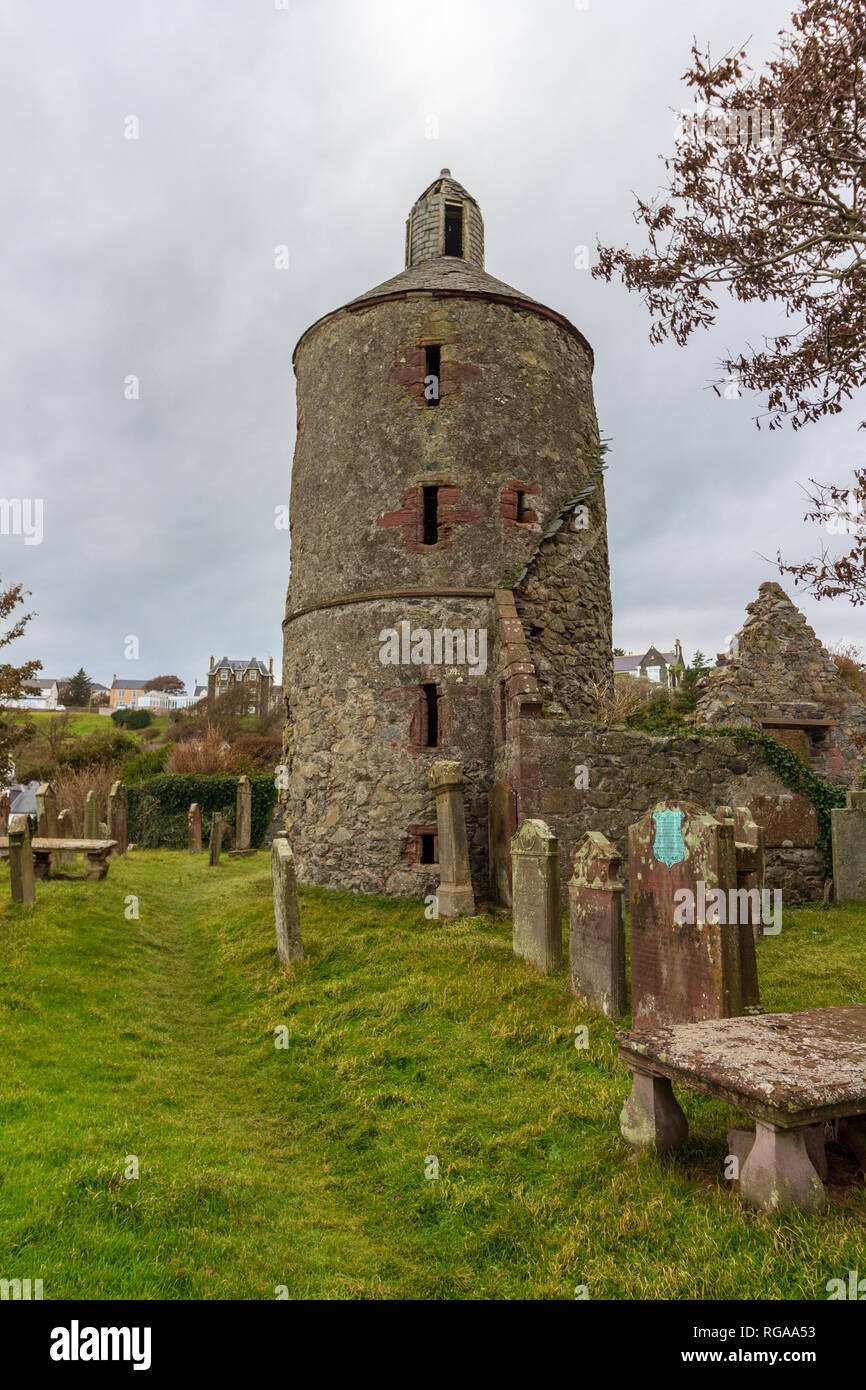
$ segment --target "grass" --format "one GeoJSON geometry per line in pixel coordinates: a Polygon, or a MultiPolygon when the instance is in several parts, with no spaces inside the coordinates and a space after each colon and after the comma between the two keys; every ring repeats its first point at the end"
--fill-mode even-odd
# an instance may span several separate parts
{"type": "MultiPolygon", "coordinates": [[[[721,1180],[726,1136],[736,1112],[689,1091],[680,1093],[692,1136],[675,1162],[633,1156],[619,1134],[617,1116],[629,1090],[628,1072],[616,1059],[614,1025],[572,999],[564,976],[545,979],[510,954],[510,924],[482,918],[452,923],[425,920],[422,906],[302,889],[305,963],[285,972],[275,956],[268,858],[264,854],[207,868],[206,858],[160,850],[115,860],[103,884],[38,884],[35,908],[15,909],[0,870],[0,1277],[43,1278],[45,1298],[272,1299],[280,1285],[294,1298],[573,1299],[578,1284],[594,1299],[826,1299],[826,1281],[863,1265],[866,1201],[863,1181],[833,1188],[825,1212],[768,1218],[746,1208],[721,1180]],[[575,1027],[588,1024],[589,1050],[574,1048],[575,1027]],[[138,898],[139,920],[126,920],[130,894],[138,898]]],[[[864,910],[788,909],[782,934],[758,944],[763,1003],[775,1009],[847,1003],[866,998],[864,910]]]]}

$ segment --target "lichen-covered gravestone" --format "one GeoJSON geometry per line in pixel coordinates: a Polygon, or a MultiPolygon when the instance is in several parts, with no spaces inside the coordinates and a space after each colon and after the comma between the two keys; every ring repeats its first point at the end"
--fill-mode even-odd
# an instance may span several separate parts
{"type": "Polygon", "coordinates": [[[188,813],[188,851],[192,854],[202,852],[202,831],[201,810],[198,803],[191,803],[188,813]]]}
{"type": "Polygon", "coordinates": [[[570,915],[570,988],[573,993],[609,1017],[621,1017],[627,1012],[627,996],[625,946],[625,889],[619,875],[621,856],[600,831],[588,831],[573,852],[573,874],[568,886],[570,915]]]}
{"type": "Polygon", "coordinates": [[[26,815],[12,815],[9,822],[8,835],[11,896],[13,901],[21,905],[31,905],[35,900],[35,876],[30,834],[29,820],[26,815]]]}
{"type": "Polygon", "coordinates": [[[277,947],[280,959],[285,963],[303,960],[303,954],[296,880],[292,850],[285,837],[276,837],[273,842],[271,850],[271,862],[277,947]]]}
{"type": "Polygon", "coordinates": [[[562,931],[559,884],[559,842],[542,820],[526,819],[511,840],[513,915],[513,951],[546,972],[555,972],[562,968],[562,931]]]}
{"type": "Polygon", "coordinates": [[[100,839],[100,825],[99,806],[95,790],[89,790],[85,799],[84,816],[83,839],[100,839]]]}
{"type": "Polygon", "coordinates": [[[474,916],[475,906],[469,864],[468,839],[466,829],[463,796],[463,779],[461,763],[449,761],[438,761],[432,764],[428,774],[428,785],[435,794],[439,853],[440,882],[436,894],[439,917],[452,918],[463,915],[474,916]]]}
{"type": "Polygon", "coordinates": [[[221,813],[214,813],[211,822],[209,845],[209,866],[215,866],[219,863],[225,827],[221,813]]]}
{"type": "Polygon", "coordinates": [[[250,849],[251,831],[251,785],[249,777],[241,776],[238,780],[236,803],[235,848],[241,851],[250,849]]]}
{"type": "Polygon", "coordinates": [[[630,924],[633,1027],[731,1017],[743,1014],[739,926],[727,922],[731,890],[736,890],[736,860],[733,822],[720,822],[691,802],[661,802],[629,829],[630,924]]]}
{"type": "Polygon", "coordinates": [[[866,791],[852,791],[847,792],[845,807],[833,808],[831,814],[832,860],[835,902],[840,904],[849,902],[866,900],[866,791]]]}
{"type": "Polygon", "coordinates": [[[0,795],[0,835],[7,835],[10,810],[10,800],[8,791],[3,791],[0,795]]]}
{"type": "Polygon", "coordinates": [[[117,844],[112,851],[112,855],[123,855],[127,852],[128,836],[127,828],[128,820],[128,807],[126,787],[120,781],[114,781],[110,791],[108,801],[108,838],[116,840],[117,844]]]}

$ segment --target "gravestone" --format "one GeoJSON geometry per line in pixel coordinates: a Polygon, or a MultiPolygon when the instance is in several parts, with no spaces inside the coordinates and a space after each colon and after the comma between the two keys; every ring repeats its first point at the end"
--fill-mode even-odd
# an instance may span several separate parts
{"type": "Polygon", "coordinates": [[[235,843],[234,848],[238,851],[249,850],[251,835],[251,785],[249,777],[244,775],[239,777],[238,781],[236,802],[235,843]]]}
{"type": "Polygon", "coordinates": [[[56,793],[51,783],[41,783],[38,787],[36,793],[37,836],[41,838],[57,838],[58,816],[56,793]]]}
{"type": "Polygon", "coordinates": [[[87,794],[85,799],[83,833],[83,839],[100,839],[100,821],[98,799],[95,791],[91,789],[87,794]]]}
{"type": "Polygon", "coordinates": [[[200,853],[202,849],[202,831],[201,810],[198,803],[191,803],[188,813],[188,851],[192,854],[200,853]]]}
{"type": "Polygon", "coordinates": [[[436,893],[439,917],[452,918],[463,915],[474,916],[475,906],[469,864],[468,841],[464,814],[462,766],[459,762],[437,761],[429,768],[428,785],[435,795],[437,820],[440,880],[436,893]]]}
{"type": "Polygon", "coordinates": [[[866,900],[866,791],[851,790],[847,794],[845,807],[831,809],[832,860],[835,902],[839,904],[866,900]]]}
{"type": "Polygon", "coordinates": [[[8,826],[10,811],[10,799],[8,791],[3,790],[0,794],[0,835],[6,835],[8,830],[8,826]]]}
{"type": "Polygon", "coordinates": [[[508,781],[501,779],[493,782],[488,795],[488,836],[489,874],[492,898],[497,904],[507,907],[512,906],[512,881],[511,840],[517,829],[516,794],[508,781]]]}
{"type": "Polygon", "coordinates": [[[126,854],[128,840],[127,826],[128,822],[128,805],[126,788],[120,781],[114,781],[110,791],[108,801],[108,833],[107,838],[117,840],[117,845],[111,853],[118,856],[126,854]]]}
{"type": "Polygon", "coordinates": [[[736,857],[733,822],[720,822],[691,802],[661,802],[629,829],[630,927],[633,1027],[731,1017],[743,1014],[740,931],[738,925],[726,923],[732,891],[736,891],[736,857]]]}
{"type": "Polygon", "coordinates": [[[716,819],[732,826],[734,830],[737,897],[735,918],[739,931],[739,944],[742,1009],[743,1014],[761,1011],[756,957],[754,942],[763,935],[762,912],[762,894],[764,887],[765,861],[765,830],[756,824],[748,807],[718,806],[715,813],[716,819]]]}
{"type": "MultiPolygon", "coordinates": [[[[62,809],[58,817],[58,834],[59,838],[73,839],[77,838],[77,830],[75,825],[73,813],[68,809],[62,809]]],[[[59,862],[64,863],[73,862],[77,857],[74,852],[61,851],[57,857],[59,862]]]]}
{"type": "Polygon", "coordinates": [[[11,896],[13,901],[21,905],[31,905],[35,900],[35,880],[33,856],[31,846],[29,819],[26,815],[12,815],[9,822],[8,835],[11,896]]]}
{"type": "Polygon", "coordinates": [[[225,827],[221,813],[213,813],[211,824],[209,842],[209,866],[214,866],[219,863],[225,827]]]}
{"type": "Polygon", "coordinates": [[[622,1017],[627,1011],[627,993],[625,947],[625,889],[620,877],[621,856],[600,831],[588,831],[573,851],[573,874],[568,886],[570,925],[570,986],[572,993],[610,1017],[622,1017]]]}
{"type": "MultiPolygon", "coordinates": [[[[54,788],[50,783],[45,782],[38,785],[36,792],[37,838],[58,838],[58,814],[56,794],[54,788]]],[[[60,860],[58,854],[51,854],[49,861],[49,871],[55,868],[60,860]]]]}
{"type": "Polygon", "coordinates": [[[513,915],[513,951],[546,972],[555,972],[562,968],[562,931],[559,880],[559,842],[542,820],[526,819],[511,840],[513,915]]]}
{"type": "Polygon", "coordinates": [[[271,863],[277,947],[279,957],[285,963],[303,960],[303,954],[296,880],[292,850],[286,838],[278,837],[273,840],[271,851],[271,863]]]}

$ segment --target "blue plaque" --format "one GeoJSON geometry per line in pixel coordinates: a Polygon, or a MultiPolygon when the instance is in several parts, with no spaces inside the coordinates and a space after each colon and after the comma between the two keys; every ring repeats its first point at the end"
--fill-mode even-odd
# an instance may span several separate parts
{"type": "Polygon", "coordinates": [[[681,823],[686,813],[681,810],[667,809],[660,812],[653,812],[656,830],[653,848],[654,857],[659,862],[664,863],[670,868],[686,859],[686,849],[681,830],[681,823]]]}

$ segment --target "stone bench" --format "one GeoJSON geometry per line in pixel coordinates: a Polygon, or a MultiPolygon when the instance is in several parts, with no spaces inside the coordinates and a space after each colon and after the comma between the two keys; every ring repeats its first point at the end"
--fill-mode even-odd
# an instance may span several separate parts
{"type": "Polygon", "coordinates": [[[745,1111],[756,1123],[754,1138],[748,1131],[732,1131],[728,1144],[740,1160],[739,1189],[752,1205],[768,1212],[793,1206],[816,1210],[827,1201],[822,1176],[827,1176],[822,1127],[828,1120],[841,1120],[839,1135],[866,1168],[866,1003],[857,1005],[670,1025],[618,1033],[619,1056],[633,1071],[633,1089],[620,1117],[621,1133],[634,1148],[654,1147],[659,1154],[671,1154],[681,1147],[689,1134],[686,1120],[671,1087],[673,1081],[745,1111]]]}
{"type": "MultiPolygon", "coordinates": [[[[71,879],[72,876],[59,873],[52,866],[52,855],[58,856],[62,853],[84,854],[88,860],[86,882],[99,882],[108,875],[108,857],[118,842],[112,839],[99,840],[91,839],[55,838],[36,837],[29,841],[34,863],[34,876],[37,881],[52,879],[71,879]]],[[[0,837],[0,850],[8,851],[9,845],[8,837],[0,837]]]]}

